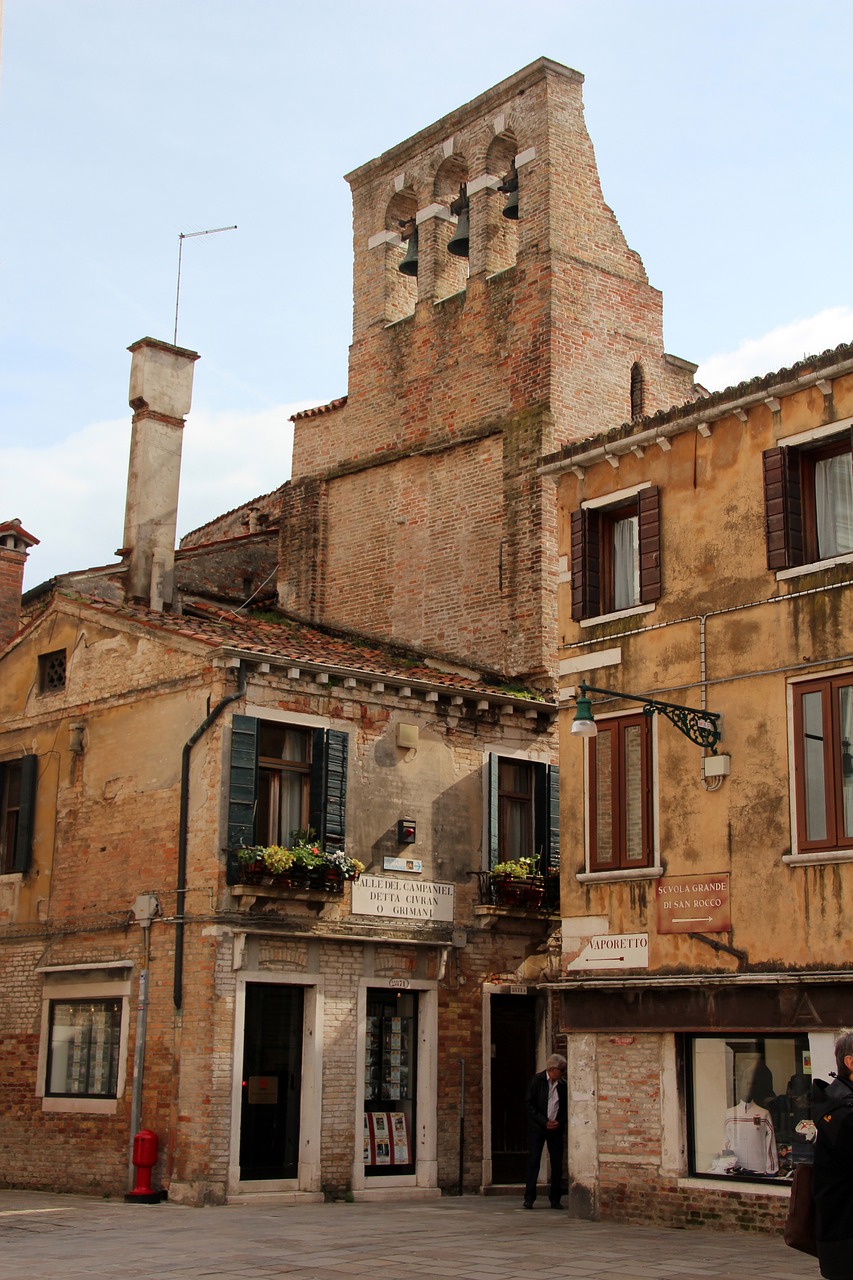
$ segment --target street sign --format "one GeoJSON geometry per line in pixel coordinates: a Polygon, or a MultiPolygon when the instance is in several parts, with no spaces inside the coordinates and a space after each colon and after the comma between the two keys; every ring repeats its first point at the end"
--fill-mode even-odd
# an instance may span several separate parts
{"type": "Polygon", "coordinates": [[[577,955],[566,963],[566,971],[598,969],[623,969],[648,968],[648,934],[614,935],[591,936],[577,955]]]}
{"type": "Polygon", "coordinates": [[[662,934],[689,932],[705,933],[728,932],[731,928],[729,877],[728,872],[682,877],[662,877],[656,887],[658,932],[662,934]]]}

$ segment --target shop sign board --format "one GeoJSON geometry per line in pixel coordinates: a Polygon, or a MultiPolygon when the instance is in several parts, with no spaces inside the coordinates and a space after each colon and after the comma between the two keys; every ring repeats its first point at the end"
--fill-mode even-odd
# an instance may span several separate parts
{"type": "Polygon", "coordinates": [[[352,885],[352,914],[414,920],[453,921],[454,915],[455,886],[451,884],[439,882],[421,882],[404,879],[362,874],[352,885]]]}
{"type": "Polygon", "coordinates": [[[731,928],[729,872],[679,877],[664,877],[657,881],[656,888],[658,932],[662,934],[693,932],[704,933],[728,932],[731,928]]]}
{"type": "Polygon", "coordinates": [[[590,936],[577,955],[567,962],[566,971],[598,969],[627,969],[648,968],[648,934],[608,934],[590,936]]]}

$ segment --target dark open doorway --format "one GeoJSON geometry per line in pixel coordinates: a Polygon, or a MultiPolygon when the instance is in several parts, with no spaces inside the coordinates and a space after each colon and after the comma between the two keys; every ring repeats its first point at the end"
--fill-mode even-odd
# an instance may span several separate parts
{"type": "Polygon", "coordinates": [[[243,1062],[240,1149],[240,1176],[243,1181],[297,1178],[298,1167],[304,992],[301,986],[252,983],[246,986],[246,1001],[243,1062]]]}
{"type": "Polygon", "coordinates": [[[493,1184],[524,1184],[527,1160],[527,1121],[524,1102],[526,1088],[535,1071],[536,1055],[536,997],[520,995],[491,995],[491,1139],[493,1184]]]}

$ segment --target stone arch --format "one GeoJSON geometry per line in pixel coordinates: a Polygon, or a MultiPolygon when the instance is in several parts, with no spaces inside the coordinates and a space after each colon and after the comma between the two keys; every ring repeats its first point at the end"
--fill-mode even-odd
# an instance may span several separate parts
{"type": "MultiPolygon", "coordinates": [[[[456,220],[449,222],[439,216],[430,220],[434,231],[432,241],[434,256],[435,278],[434,297],[436,301],[448,297],[465,289],[468,276],[468,258],[453,257],[448,251],[447,246],[456,228],[456,220]]],[[[454,153],[443,160],[436,172],[433,184],[433,198],[435,203],[446,208],[460,195],[460,187],[468,183],[469,172],[467,161],[460,155],[454,153]]]]}
{"type": "MultiPolygon", "coordinates": [[[[418,296],[418,277],[401,273],[400,267],[409,246],[408,240],[398,244],[392,241],[386,241],[384,267],[384,312],[386,322],[390,323],[413,314],[418,296]]],[[[417,210],[417,199],[413,189],[406,187],[393,195],[386,208],[384,227],[386,232],[401,236],[414,222],[417,210]]]]}
{"type": "MultiPolygon", "coordinates": [[[[504,217],[503,212],[508,200],[507,193],[489,188],[483,192],[484,203],[483,232],[485,269],[489,275],[512,267],[517,260],[519,235],[518,221],[504,217]]],[[[516,135],[508,130],[493,137],[486,154],[486,173],[504,180],[513,172],[518,146],[516,135]]],[[[522,210],[522,189],[519,181],[519,216],[522,210]]]]}

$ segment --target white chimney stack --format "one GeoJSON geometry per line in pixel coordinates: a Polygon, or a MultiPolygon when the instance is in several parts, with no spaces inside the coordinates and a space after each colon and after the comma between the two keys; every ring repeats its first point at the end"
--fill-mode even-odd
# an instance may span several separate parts
{"type": "Polygon", "coordinates": [[[132,355],[129,400],[133,413],[123,545],[119,553],[128,560],[127,598],[147,601],[152,609],[161,610],[172,603],[177,514],[184,419],[191,406],[193,366],[199,354],[146,336],[128,348],[132,355]]]}

